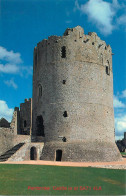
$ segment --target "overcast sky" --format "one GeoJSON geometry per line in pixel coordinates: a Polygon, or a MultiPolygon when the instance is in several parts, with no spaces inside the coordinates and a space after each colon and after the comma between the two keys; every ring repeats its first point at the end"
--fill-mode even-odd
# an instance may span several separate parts
{"type": "Polygon", "coordinates": [[[25,98],[29,98],[32,97],[32,78],[33,56],[33,50],[39,41],[51,35],[62,35],[66,28],[79,25],[83,27],[86,35],[89,32],[96,32],[101,39],[111,46],[114,54],[113,59],[114,90],[114,105],[115,121],[116,139],[122,138],[125,130],[126,132],[126,81],[125,77],[126,73],[126,11],[126,0],[53,0],[1,0],[0,3],[0,90],[0,118],[4,116],[7,120],[11,121],[13,110],[13,108],[23,102],[25,98]]]}

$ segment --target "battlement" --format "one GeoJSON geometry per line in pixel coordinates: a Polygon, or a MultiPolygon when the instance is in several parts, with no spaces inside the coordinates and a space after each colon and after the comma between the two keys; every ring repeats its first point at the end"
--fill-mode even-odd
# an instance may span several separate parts
{"type": "MultiPolygon", "coordinates": [[[[67,28],[64,33],[63,36],[59,36],[55,35],[49,36],[48,39],[44,39],[38,43],[36,47],[34,48],[35,50],[40,47],[40,48],[48,45],[58,43],[60,41],[62,42],[64,40],[69,39],[72,41],[76,41],[74,42],[80,41],[86,44],[86,43],[90,42],[94,45],[96,44],[98,46],[98,50],[99,49],[104,46],[104,49],[107,50],[109,46],[109,50],[111,50],[111,49],[110,45],[108,45],[103,41],[98,37],[97,33],[93,32],[89,32],[86,36],[86,34],[84,34],[84,31],[82,27],[78,26],[74,28],[67,28]],[[96,43],[92,43],[93,41],[96,43]],[[74,39],[75,38],[77,39],[74,39]]],[[[70,40],[66,40],[68,41],[70,40]]]]}
{"type": "Polygon", "coordinates": [[[19,111],[19,107],[15,107],[14,110],[15,111],[19,111]]]}
{"type": "Polygon", "coordinates": [[[106,42],[101,40],[95,32],[90,32],[86,35],[84,32],[83,28],[79,26],[78,26],[74,28],[67,28],[64,33],[63,36],[59,36],[53,35],[55,36],[49,36],[48,39],[45,39],[38,43],[34,50],[34,72],[39,71],[42,65],[43,66],[52,63],[59,62],[57,61],[64,62],[78,61],[85,62],[96,63],[103,66],[107,66],[109,64],[110,69],[112,72],[112,51],[110,45],[107,45],[106,42]]]}
{"type": "Polygon", "coordinates": [[[21,104],[23,104],[27,102],[31,102],[32,98],[28,98],[30,99],[26,99],[25,98],[24,103],[21,104]]]}
{"type": "Polygon", "coordinates": [[[20,103],[20,109],[19,107],[15,107],[14,109],[13,118],[11,122],[11,127],[15,130],[15,134],[20,134],[29,135],[31,131],[32,123],[32,98],[28,98],[30,99],[26,99],[25,98],[24,103],[20,103]]]}

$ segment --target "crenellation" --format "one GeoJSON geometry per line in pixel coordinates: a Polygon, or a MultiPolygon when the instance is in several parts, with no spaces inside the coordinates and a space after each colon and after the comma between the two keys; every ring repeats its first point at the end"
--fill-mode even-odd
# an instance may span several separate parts
{"type": "Polygon", "coordinates": [[[81,27],[77,26],[77,27],[71,29],[69,28],[65,31],[64,36],[49,36],[47,40],[43,40],[37,44],[37,61],[38,65],[37,72],[38,74],[38,70],[47,63],[51,63],[51,64],[59,61],[64,62],[65,60],[62,56],[62,46],[66,47],[66,57],[67,61],[71,61],[76,60],[82,58],[81,61],[90,62],[94,62],[105,66],[106,62],[106,56],[109,57],[110,66],[111,68],[111,62],[110,57],[111,59],[111,54],[110,50],[111,50],[110,46],[107,46],[106,43],[99,38],[96,33],[92,32],[89,32],[87,36],[86,34],[85,36],[84,31],[81,27]],[[80,51],[80,54],[78,54],[78,51],[80,51]]]}
{"type": "Polygon", "coordinates": [[[49,36],[48,38],[48,42],[54,43],[58,43],[55,41],[59,41],[61,38],[61,36],[51,35],[53,36],[49,36]]]}
{"type": "Polygon", "coordinates": [[[47,39],[43,39],[42,41],[37,44],[37,46],[45,47],[47,44],[47,39]]]}
{"type": "Polygon", "coordinates": [[[73,33],[73,28],[67,28],[64,33],[63,36],[67,36],[71,34],[72,31],[73,33]]]}
{"type": "Polygon", "coordinates": [[[19,107],[15,107],[14,110],[15,111],[19,111],[19,107]]]}

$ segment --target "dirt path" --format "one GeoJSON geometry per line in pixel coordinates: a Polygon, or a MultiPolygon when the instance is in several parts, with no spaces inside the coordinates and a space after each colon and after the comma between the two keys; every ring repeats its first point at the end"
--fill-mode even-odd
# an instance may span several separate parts
{"type": "Polygon", "coordinates": [[[23,161],[11,162],[7,161],[2,163],[2,161],[0,164],[25,164],[40,165],[48,165],[61,166],[65,166],[80,167],[96,167],[103,168],[118,169],[126,169],[126,158],[123,158],[122,161],[114,162],[62,162],[50,161],[46,161],[40,160],[34,161],[28,160],[30,161],[23,161]]]}

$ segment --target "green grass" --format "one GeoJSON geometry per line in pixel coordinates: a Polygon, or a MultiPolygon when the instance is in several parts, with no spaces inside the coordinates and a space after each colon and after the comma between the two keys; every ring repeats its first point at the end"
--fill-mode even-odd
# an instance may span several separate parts
{"type": "Polygon", "coordinates": [[[120,170],[106,169],[96,168],[72,167],[53,166],[31,165],[18,165],[4,164],[0,164],[0,195],[126,195],[126,188],[125,184],[126,178],[126,174],[125,170],[120,170]],[[50,187],[50,190],[28,190],[28,186],[35,187],[50,187]],[[65,187],[72,187],[72,190],[53,190],[53,186],[60,187],[64,186],[65,187]],[[79,190],[81,186],[86,188],[87,186],[91,187],[91,190],[79,190]],[[97,187],[102,187],[102,190],[93,190],[93,187],[97,187]],[[74,187],[78,187],[78,190],[74,190],[74,187]]]}
{"type": "Polygon", "coordinates": [[[126,152],[121,152],[121,155],[126,155],[126,152]]]}

